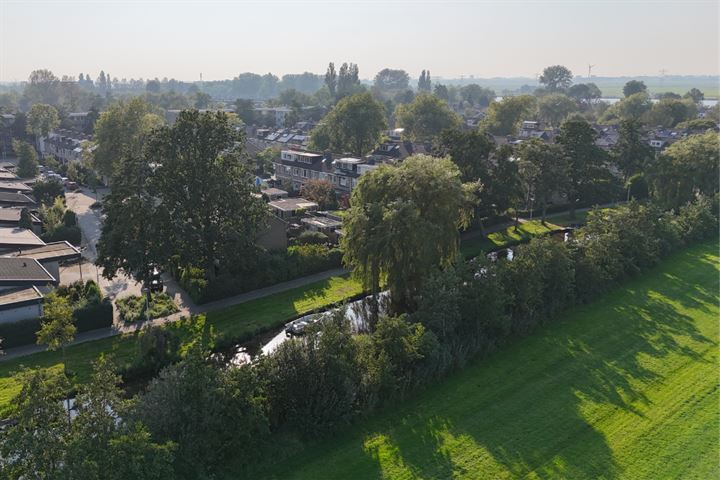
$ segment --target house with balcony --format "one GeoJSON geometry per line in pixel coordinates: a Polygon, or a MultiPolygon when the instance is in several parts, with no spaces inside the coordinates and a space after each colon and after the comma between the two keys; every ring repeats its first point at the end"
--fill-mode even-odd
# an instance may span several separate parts
{"type": "Polygon", "coordinates": [[[276,179],[288,186],[295,191],[299,191],[305,183],[311,180],[325,180],[331,183],[339,194],[349,194],[356,185],[359,177],[368,171],[377,167],[373,160],[345,157],[333,160],[330,155],[296,150],[282,150],[279,159],[274,162],[276,179]]]}

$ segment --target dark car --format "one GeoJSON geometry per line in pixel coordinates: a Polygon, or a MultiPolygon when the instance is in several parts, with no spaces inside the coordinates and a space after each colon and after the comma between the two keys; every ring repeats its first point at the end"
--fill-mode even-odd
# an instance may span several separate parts
{"type": "Polygon", "coordinates": [[[287,337],[294,336],[300,336],[304,334],[307,326],[311,323],[306,317],[304,317],[288,323],[285,328],[285,333],[287,337]]]}
{"type": "Polygon", "coordinates": [[[151,277],[149,281],[149,288],[152,293],[158,293],[163,291],[164,287],[163,281],[161,277],[161,271],[155,266],[152,271],[151,277]]]}

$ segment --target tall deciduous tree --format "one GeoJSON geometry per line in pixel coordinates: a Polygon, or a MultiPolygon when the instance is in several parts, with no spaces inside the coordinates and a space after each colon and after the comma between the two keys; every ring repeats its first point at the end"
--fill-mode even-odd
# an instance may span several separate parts
{"type": "Polygon", "coordinates": [[[0,437],[0,453],[2,457],[0,464],[0,471],[4,478],[33,478],[41,480],[60,478],[65,456],[65,443],[69,427],[62,401],[69,386],[65,376],[59,372],[48,369],[23,370],[19,377],[21,388],[20,392],[13,400],[12,418],[14,422],[0,437]]]}
{"type": "Polygon", "coordinates": [[[359,69],[356,63],[343,63],[339,71],[337,82],[336,99],[340,99],[345,97],[362,91],[359,79],[359,69]]]}
{"type": "Polygon", "coordinates": [[[154,265],[164,265],[171,254],[159,217],[157,200],[159,195],[152,179],[153,171],[149,161],[141,155],[133,156],[127,155],[120,160],[112,179],[113,188],[103,201],[103,213],[107,219],[103,223],[100,238],[97,245],[98,253],[96,264],[103,268],[103,276],[113,279],[120,271],[144,285],[150,280],[154,265]]]}
{"type": "Polygon", "coordinates": [[[555,142],[561,147],[566,167],[565,175],[564,188],[570,208],[570,218],[574,219],[576,204],[581,199],[587,188],[592,186],[594,182],[601,177],[604,168],[605,154],[595,143],[598,134],[587,121],[580,117],[574,117],[567,120],[562,126],[555,142]]]}
{"type": "Polygon", "coordinates": [[[400,311],[413,307],[418,288],[433,269],[449,264],[455,257],[458,245],[458,228],[463,220],[462,210],[465,204],[465,196],[458,169],[449,158],[439,159],[423,155],[410,156],[398,167],[382,166],[362,176],[351,197],[351,206],[345,218],[343,239],[344,261],[374,294],[378,293],[381,278],[385,277],[391,293],[391,300],[395,310],[400,311]]]}
{"type": "Polygon", "coordinates": [[[409,84],[409,75],[403,70],[385,68],[376,74],[374,81],[374,87],[379,91],[383,93],[391,92],[395,92],[407,89],[409,84]]]}
{"type": "Polygon", "coordinates": [[[570,114],[577,111],[577,104],[567,96],[562,94],[551,94],[541,97],[538,101],[538,115],[541,120],[555,127],[559,126],[570,114]]]}
{"type": "Polygon", "coordinates": [[[585,84],[576,84],[571,86],[568,90],[568,96],[586,104],[589,104],[601,98],[602,93],[595,83],[589,83],[585,84]]]}
{"type": "Polygon", "coordinates": [[[31,72],[28,83],[25,88],[24,95],[30,104],[41,104],[58,105],[59,93],[58,88],[60,84],[60,80],[49,70],[45,69],[41,69],[31,72]]]}
{"type": "Polygon", "coordinates": [[[348,152],[357,156],[365,155],[380,141],[382,132],[386,127],[383,108],[369,93],[362,93],[341,99],[324,119],[321,125],[314,129],[311,135],[311,145],[315,148],[321,150],[331,150],[339,152],[348,152]]]}
{"type": "Polygon", "coordinates": [[[199,266],[205,269],[208,279],[214,278],[216,271],[234,265],[242,265],[253,252],[256,238],[267,216],[267,207],[263,201],[253,196],[253,176],[244,158],[244,139],[227,114],[220,112],[207,112],[202,114],[194,110],[182,111],[173,126],[161,128],[154,133],[146,149],[146,161],[159,163],[153,175],[160,224],[167,233],[164,240],[173,252],[179,255],[181,264],[199,266]]]}
{"type": "Polygon", "coordinates": [[[317,180],[313,179],[305,183],[301,188],[300,193],[302,197],[317,203],[321,209],[325,210],[337,208],[337,197],[333,184],[327,180],[317,180]]]}
{"type": "Polygon", "coordinates": [[[459,126],[461,122],[460,118],[452,111],[447,103],[434,95],[424,93],[417,96],[408,104],[398,106],[395,113],[398,124],[404,129],[404,135],[414,140],[421,141],[430,141],[446,129],[459,126]]]}
{"type": "Polygon", "coordinates": [[[60,296],[55,293],[52,293],[46,296],[43,308],[43,314],[41,328],[37,333],[37,343],[47,345],[48,349],[52,351],[62,349],[63,363],[64,371],[68,371],[65,358],[65,348],[68,343],[72,342],[77,328],[73,325],[72,308],[67,298],[60,296]]]}
{"type": "Polygon", "coordinates": [[[493,135],[510,135],[516,133],[520,123],[526,116],[531,115],[535,108],[536,102],[535,97],[528,95],[520,95],[518,96],[506,97],[499,101],[493,101],[488,109],[486,116],[479,126],[493,135]]]}
{"type": "Polygon", "coordinates": [[[53,106],[46,104],[34,104],[31,108],[27,115],[27,131],[33,135],[38,143],[41,137],[47,137],[50,132],[57,128],[60,124],[60,120],[58,112],[53,106]]]}
{"type": "Polygon", "coordinates": [[[553,92],[566,89],[571,85],[573,76],[571,71],[567,68],[561,65],[555,65],[544,68],[542,75],[539,78],[539,83],[544,84],[549,91],[553,92]]]}
{"type": "Polygon", "coordinates": [[[520,176],[528,194],[540,203],[541,209],[541,222],[545,224],[547,205],[563,183],[564,167],[562,163],[562,153],[557,146],[547,144],[538,139],[531,139],[521,144],[517,151],[520,176]]]}
{"type": "Polygon", "coordinates": [[[640,93],[645,93],[647,90],[647,88],[643,81],[631,80],[624,85],[623,89],[623,93],[625,97],[629,97],[635,94],[640,93]]]}
{"type": "Polygon", "coordinates": [[[693,135],[677,142],[668,147],[658,158],[651,169],[650,180],[653,195],[663,206],[675,208],[693,200],[696,195],[701,194],[711,196],[717,193],[720,188],[717,170],[720,159],[720,138],[716,132],[710,131],[700,135],[693,135]]]}
{"type": "Polygon", "coordinates": [[[645,170],[654,156],[653,150],[642,136],[641,125],[637,120],[622,120],[619,126],[619,135],[618,140],[613,147],[612,153],[614,162],[623,175],[623,180],[627,181],[630,176],[645,170]]]}
{"type": "Polygon", "coordinates": [[[17,175],[21,178],[33,178],[38,174],[39,170],[36,152],[32,145],[21,140],[12,140],[12,146],[14,151],[18,158],[18,166],[17,175]]]}
{"type": "Polygon", "coordinates": [[[432,83],[429,70],[422,70],[421,74],[418,80],[418,91],[423,92],[428,92],[432,91],[432,83]]]}
{"type": "Polygon", "coordinates": [[[95,140],[97,147],[94,152],[95,167],[103,175],[110,177],[124,155],[135,157],[139,156],[144,142],[152,130],[164,124],[164,120],[154,113],[151,105],[139,96],[128,100],[114,103],[105,111],[100,114],[95,126],[95,140]]]}
{"type": "Polygon", "coordinates": [[[327,86],[332,96],[336,96],[337,78],[337,72],[336,74],[334,63],[330,62],[327,69],[324,80],[325,85],[327,86]]]}

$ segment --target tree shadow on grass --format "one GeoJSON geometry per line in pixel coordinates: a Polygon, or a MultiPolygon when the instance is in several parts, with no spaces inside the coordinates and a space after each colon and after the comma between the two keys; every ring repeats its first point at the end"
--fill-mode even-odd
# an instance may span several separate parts
{"type": "MultiPolygon", "coordinates": [[[[686,279],[666,274],[662,280],[614,297],[605,308],[582,309],[558,325],[535,334],[540,337],[523,340],[488,361],[483,367],[472,367],[447,381],[442,391],[436,389],[423,399],[408,406],[415,413],[401,418],[400,425],[365,438],[366,455],[378,463],[381,478],[395,478],[387,472],[399,473],[396,478],[518,478],[528,476],[535,478],[617,478],[623,473],[604,434],[595,428],[593,416],[619,409],[642,418],[644,408],[653,402],[643,393],[648,385],[665,380],[661,365],[668,356],[680,356],[690,361],[706,361],[699,352],[714,345],[714,341],[704,335],[684,308],[708,313],[717,299],[711,288],[693,283],[693,275],[686,279]],[[519,365],[510,357],[522,356],[526,363],[519,365]]],[[[687,268],[717,268],[713,262],[691,262],[687,268]]]]}

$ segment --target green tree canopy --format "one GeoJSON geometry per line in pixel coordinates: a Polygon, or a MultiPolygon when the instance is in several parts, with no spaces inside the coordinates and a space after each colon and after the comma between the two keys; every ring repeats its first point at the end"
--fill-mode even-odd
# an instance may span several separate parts
{"type": "Polygon", "coordinates": [[[644,171],[654,157],[654,152],[642,135],[641,124],[635,120],[622,120],[619,126],[619,137],[617,143],[613,146],[612,156],[613,160],[623,175],[624,181],[634,174],[644,171]]]}
{"type": "Polygon", "coordinates": [[[552,94],[541,97],[538,101],[538,118],[552,126],[558,126],[572,113],[576,112],[578,109],[576,104],[572,99],[565,95],[561,94],[552,94]]]}
{"type": "Polygon", "coordinates": [[[330,150],[342,153],[347,152],[357,156],[362,156],[366,154],[380,142],[382,133],[387,127],[385,120],[383,107],[374,99],[370,93],[362,93],[341,99],[327,115],[319,126],[311,132],[311,147],[320,150],[330,150]]]}
{"type": "Polygon", "coordinates": [[[605,152],[594,143],[598,134],[587,121],[579,117],[572,117],[564,122],[556,139],[556,143],[561,147],[565,165],[564,186],[563,190],[567,197],[570,207],[570,217],[574,218],[576,203],[584,198],[588,192],[607,170],[605,168],[605,152]]]}
{"type": "Polygon", "coordinates": [[[720,138],[716,132],[710,131],[700,135],[692,135],[669,146],[658,158],[651,170],[650,181],[653,196],[663,205],[669,207],[678,207],[693,200],[697,194],[702,194],[711,197],[719,191],[719,183],[717,170],[720,163],[720,138]]]}
{"type": "Polygon", "coordinates": [[[639,93],[645,93],[647,90],[647,88],[643,81],[631,80],[624,85],[623,89],[623,93],[626,98],[639,93]]]}
{"type": "Polygon", "coordinates": [[[486,116],[481,123],[480,127],[493,135],[510,135],[517,132],[520,122],[528,116],[532,115],[536,106],[536,98],[530,95],[521,95],[505,97],[500,101],[495,101],[491,103],[486,113],[486,116]]]}
{"type": "Polygon", "coordinates": [[[461,122],[460,118],[455,114],[446,102],[435,96],[427,93],[418,95],[408,104],[397,106],[395,115],[398,125],[404,129],[404,135],[416,141],[426,141],[431,140],[438,135],[445,129],[459,126],[461,122]]]}
{"type": "Polygon", "coordinates": [[[374,87],[382,93],[395,92],[407,89],[409,84],[409,75],[404,70],[385,68],[376,74],[374,81],[374,87]]]}
{"type": "Polygon", "coordinates": [[[439,159],[423,155],[409,156],[399,167],[384,165],[362,176],[351,197],[351,206],[344,220],[344,235],[342,239],[345,264],[353,270],[374,293],[378,292],[381,277],[386,278],[394,308],[398,311],[413,307],[418,289],[431,271],[454,260],[458,245],[458,229],[463,219],[462,210],[465,203],[465,196],[458,169],[449,158],[439,159]]]}
{"type": "Polygon", "coordinates": [[[33,178],[38,174],[39,168],[36,151],[33,146],[26,142],[21,140],[14,139],[12,142],[13,149],[18,158],[18,164],[17,175],[21,178],[33,178]]]}
{"type": "Polygon", "coordinates": [[[101,113],[95,125],[95,140],[97,147],[94,152],[95,167],[102,175],[111,176],[123,156],[127,155],[134,156],[140,155],[143,144],[152,130],[164,124],[164,120],[153,112],[153,108],[147,101],[140,97],[135,97],[128,100],[122,100],[110,105],[107,110],[101,113]]]}
{"type": "Polygon", "coordinates": [[[60,125],[60,120],[58,112],[53,106],[46,104],[34,104],[30,109],[27,115],[27,126],[28,132],[34,135],[38,139],[41,137],[47,137],[48,134],[60,125]]]}
{"type": "Polygon", "coordinates": [[[562,153],[556,145],[547,144],[538,139],[531,139],[520,144],[517,150],[519,174],[526,193],[526,201],[532,203],[533,199],[540,204],[542,211],[541,218],[543,223],[545,222],[547,206],[554,194],[558,193],[562,185],[565,172],[562,153]]]}
{"type": "Polygon", "coordinates": [[[555,65],[544,68],[542,75],[539,78],[539,82],[544,85],[551,92],[568,89],[567,88],[571,85],[573,76],[571,71],[567,68],[561,65],[555,65]]]}

